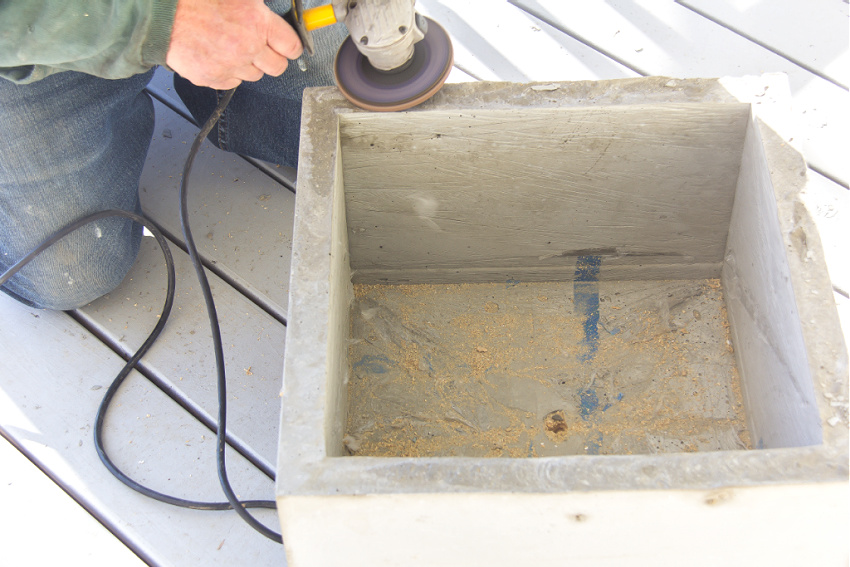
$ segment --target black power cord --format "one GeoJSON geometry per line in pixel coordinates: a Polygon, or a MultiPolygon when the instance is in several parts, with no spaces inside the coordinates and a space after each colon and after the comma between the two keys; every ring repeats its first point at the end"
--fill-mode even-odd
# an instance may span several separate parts
{"type": "Polygon", "coordinates": [[[180,210],[181,226],[187,250],[194,267],[204,298],[213,339],[217,374],[218,411],[217,446],[217,467],[221,487],[230,504],[240,517],[253,528],[270,539],[282,543],[282,536],[267,527],[254,518],[240,502],[231,487],[227,475],[225,459],[226,407],[226,381],[223,349],[218,319],[213,296],[190,229],[188,214],[188,180],[194,160],[203,141],[215,125],[234,94],[236,87],[224,93],[213,113],[198,133],[192,145],[184,167],[180,190],[180,210]]]}
{"type": "Polygon", "coordinates": [[[181,225],[186,245],[204,296],[213,337],[217,374],[218,406],[218,426],[216,430],[217,467],[220,484],[228,502],[209,502],[188,500],[172,496],[150,489],[132,479],[115,465],[106,453],[103,442],[103,427],[106,414],[115,395],[126,378],[159,337],[171,312],[175,291],[175,273],[173,260],[167,240],[161,232],[151,221],[140,215],[122,210],[109,210],[97,212],[75,221],[52,235],[16,263],[0,276],[0,286],[46,249],[69,234],[90,223],[104,218],[117,216],[127,218],[144,226],[153,234],[164,255],[168,279],[166,298],[157,324],[142,345],[127,362],[106,391],[97,412],[94,435],[95,447],[98,455],[109,472],[127,486],[146,496],[171,505],[200,510],[234,510],[253,528],[270,539],[282,543],[282,536],[256,520],[246,509],[251,508],[276,509],[276,502],[268,500],[239,501],[230,485],[227,475],[225,458],[226,438],[226,381],[222,341],[214,302],[208,281],[190,230],[188,219],[188,181],[194,160],[203,141],[215,125],[235,92],[235,88],[224,93],[215,110],[195,138],[185,164],[180,189],[180,209],[181,225]]]}

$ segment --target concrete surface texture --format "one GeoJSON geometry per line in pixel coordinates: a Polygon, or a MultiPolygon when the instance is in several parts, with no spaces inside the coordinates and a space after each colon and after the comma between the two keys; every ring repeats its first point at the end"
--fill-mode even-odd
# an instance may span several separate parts
{"type": "MultiPolygon", "coordinates": [[[[753,519],[771,524],[781,495],[802,483],[839,496],[847,476],[847,430],[828,425],[845,417],[832,401],[847,389],[847,357],[834,304],[828,299],[831,286],[813,224],[798,197],[806,182],[806,169],[787,124],[788,90],[783,76],[712,80],[640,79],[536,85],[487,84],[449,85],[431,101],[406,114],[382,115],[352,109],[334,89],[315,89],[307,96],[296,215],[278,469],[278,507],[292,565],[321,565],[344,557],[320,545],[310,526],[324,537],[344,537],[319,520],[333,515],[338,529],[367,515],[395,510],[394,519],[370,518],[379,529],[360,534],[367,549],[353,564],[427,564],[425,554],[450,563],[452,551],[424,553],[414,535],[419,517],[436,536],[468,537],[469,556],[488,546],[471,526],[483,521],[504,538],[524,537],[530,528],[519,520],[495,527],[484,518],[504,504],[518,519],[537,510],[539,493],[551,495],[565,506],[586,497],[601,508],[615,490],[624,511],[641,502],[682,501],[665,512],[699,523],[708,509],[684,503],[722,487],[740,494],[775,490],[777,500],[749,510],[753,519]],[[500,368],[459,370],[471,379],[456,389],[416,393],[415,380],[453,381],[449,369],[426,369],[430,353],[455,348],[464,341],[435,326],[436,312],[419,327],[386,312],[414,315],[412,308],[385,299],[391,292],[415,297],[415,288],[388,284],[458,285],[513,284],[547,281],[572,303],[561,315],[572,316],[580,368],[587,377],[612,370],[589,344],[599,347],[600,291],[652,280],[660,300],[675,296],[666,280],[686,280],[696,272],[720,279],[743,396],[743,410],[756,452],[720,445],[714,451],[607,455],[578,429],[574,450],[556,457],[486,455],[467,447],[459,452],[391,452],[395,457],[353,456],[382,419],[401,431],[410,420],[429,421],[416,397],[439,396],[462,429],[499,417],[478,400],[463,410],[465,400],[500,368]],[[346,435],[347,411],[383,410],[346,435]],[[587,156],[555,163],[552,153],[572,142],[587,156]],[[354,304],[353,280],[376,291],[368,305],[354,304]],[[383,381],[392,365],[408,364],[414,370],[400,376],[401,386],[383,381]],[[369,376],[379,383],[350,408],[347,400],[369,376]],[[411,361],[368,350],[381,348],[415,350],[411,361]],[[585,294],[597,298],[583,320],[585,294]],[[374,508],[353,506],[367,495],[374,508]],[[705,222],[683,222],[693,214],[705,222]]],[[[568,406],[562,424],[575,427],[589,393],[576,381],[566,401],[551,389],[538,428],[552,427],[554,404],[568,406]]],[[[560,549],[557,537],[537,548],[533,558],[578,557],[560,549]]],[[[710,362],[710,349],[699,341],[679,348],[710,362]]],[[[631,393],[632,400],[656,401],[662,392],[631,393]]],[[[570,523],[551,528],[560,537],[575,535],[570,523]]],[[[621,422],[635,429],[639,415],[625,413],[621,422]]],[[[709,519],[705,528],[716,535],[724,527],[709,519]]],[[[693,380],[700,367],[692,363],[684,372],[693,380]]],[[[523,402],[507,390],[490,394],[523,402]]],[[[742,541],[728,556],[750,549],[742,541]]],[[[488,346],[467,344],[483,356],[488,346]]],[[[517,560],[510,553],[495,565],[517,560]]],[[[673,549],[667,559],[686,557],[673,549]]],[[[673,415],[688,416],[682,404],[673,415]]],[[[501,370],[517,372],[509,361],[501,370]]],[[[666,372],[656,363],[655,377],[666,372]]]]}
{"type": "Polygon", "coordinates": [[[751,449],[720,280],[525,282],[515,280],[488,284],[357,285],[351,316],[350,372],[345,447],[352,455],[390,457],[536,457],[596,454],[636,454],[751,449]]]}

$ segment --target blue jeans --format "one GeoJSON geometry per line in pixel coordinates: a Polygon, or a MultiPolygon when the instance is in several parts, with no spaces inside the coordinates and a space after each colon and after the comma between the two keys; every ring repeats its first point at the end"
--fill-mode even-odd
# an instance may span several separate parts
{"type": "MultiPolygon", "coordinates": [[[[140,212],[138,184],[153,131],[154,119],[153,104],[144,89],[152,75],[153,71],[125,79],[107,80],[75,72],[63,72],[28,85],[16,85],[0,78],[0,274],[56,230],[89,213],[114,208],[140,212]]],[[[125,219],[109,218],[78,230],[47,250],[15,276],[1,290],[30,306],[66,310],[82,306],[118,287],[135,260],[141,239],[141,227],[125,219]]],[[[308,59],[305,73],[293,62],[283,76],[241,85],[209,140],[222,148],[283,165],[296,166],[300,131],[301,94],[305,86],[333,85],[332,60],[346,31],[342,25],[315,31],[316,55],[308,59]]],[[[218,93],[175,78],[176,90],[199,122],[204,122],[216,105],[218,93]]]]}

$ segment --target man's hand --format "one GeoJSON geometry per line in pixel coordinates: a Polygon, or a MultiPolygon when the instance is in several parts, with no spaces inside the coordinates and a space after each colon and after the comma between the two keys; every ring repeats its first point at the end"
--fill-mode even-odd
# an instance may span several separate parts
{"type": "Polygon", "coordinates": [[[265,74],[280,76],[288,66],[288,59],[295,59],[301,55],[302,47],[297,34],[282,18],[267,8],[261,0],[178,0],[169,49],[165,60],[169,67],[196,85],[225,90],[235,87],[243,81],[257,81],[265,74]]]}

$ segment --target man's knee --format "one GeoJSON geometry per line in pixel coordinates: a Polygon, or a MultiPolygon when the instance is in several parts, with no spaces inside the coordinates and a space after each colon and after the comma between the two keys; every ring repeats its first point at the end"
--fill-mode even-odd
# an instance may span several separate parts
{"type": "Polygon", "coordinates": [[[81,307],[112,291],[121,283],[132,266],[137,255],[141,238],[141,228],[128,220],[107,218],[95,222],[68,236],[43,252],[8,282],[4,288],[15,298],[40,308],[62,310],[67,310],[81,307]]]}
{"type": "MultiPolygon", "coordinates": [[[[60,73],[28,85],[0,84],[0,202],[0,272],[6,269],[55,231],[96,210],[119,209],[139,212],[138,184],[154,125],[153,104],[143,90],[153,71],[130,78],[111,81],[72,72],[60,73]]],[[[141,237],[141,228],[126,219],[110,218],[95,222],[66,237],[42,254],[3,287],[11,295],[37,306],[56,309],[68,309],[83,305],[115,288],[133,264],[141,237]]]]}

